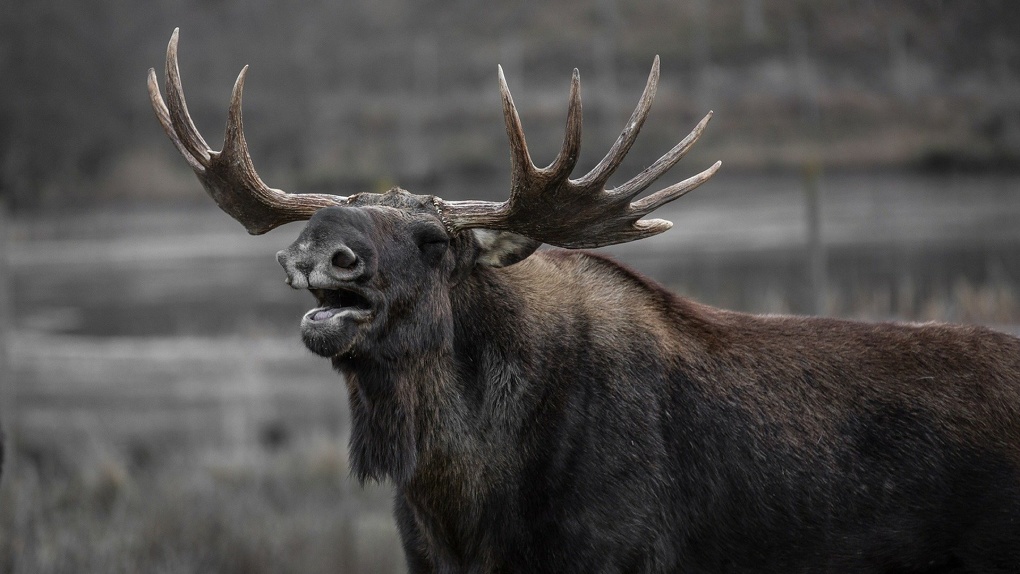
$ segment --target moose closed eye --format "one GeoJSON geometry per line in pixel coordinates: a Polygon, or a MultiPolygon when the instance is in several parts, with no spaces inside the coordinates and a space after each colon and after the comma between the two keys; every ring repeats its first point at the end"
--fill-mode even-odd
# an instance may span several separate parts
{"type": "Polygon", "coordinates": [[[178,76],[176,30],[167,49],[167,102],[160,95],[154,70],[148,72],[151,103],[164,130],[217,204],[252,233],[263,233],[289,221],[309,220],[296,241],[277,255],[292,287],[310,290],[319,305],[300,320],[303,343],[343,373],[351,409],[350,461],[357,478],[393,481],[397,523],[411,572],[1018,572],[1020,563],[1020,339],[982,328],[939,324],[868,324],[834,319],[748,315],[705,306],[679,296],[602,255],[559,249],[536,251],[541,242],[574,249],[631,241],[666,231],[671,223],[642,217],[702,184],[720,165],[646,196],[638,196],[682,158],[702,133],[711,113],[670,151],[621,186],[605,189],[649,114],[660,71],[657,57],[636,110],[603,160],[589,173],[571,179],[580,148],[581,108],[579,74],[572,74],[564,143],[548,168],[533,165],[510,93],[500,70],[499,87],[511,152],[511,185],[507,202],[455,201],[393,189],[383,194],[290,194],[265,186],[255,171],[240,127],[244,68],[233,88],[223,150],[211,151],[189,117],[178,76]]]}
{"type": "Polygon", "coordinates": [[[438,225],[432,224],[427,224],[416,229],[412,232],[415,238],[416,243],[425,260],[433,264],[439,262],[446,252],[449,247],[450,239],[446,232],[438,225]]]}
{"type": "Polygon", "coordinates": [[[417,244],[424,249],[430,246],[437,245],[441,245],[445,246],[449,244],[449,237],[442,229],[437,226],[428,225],[421,228],[414,233],[417,239],[417,244]]]}

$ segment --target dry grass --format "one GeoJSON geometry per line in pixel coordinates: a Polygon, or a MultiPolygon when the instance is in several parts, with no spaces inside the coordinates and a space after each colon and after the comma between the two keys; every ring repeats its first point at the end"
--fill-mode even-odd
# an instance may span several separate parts
{"type": "Polygon", "coordinates": [[[1000,282],[980,284],[959,276],[950,287],[927,295],[918,294],[911,284],[898,290],[887,289],[851,293],[849,302],[841,299],[846,295],[834,294],[830,299],[830,309],[834,314],[872,320],[893,318],[915,321],[932,321],[1007,326],[1020,324],[1020,288],[1012,283],[1000,282]]]}
{"type": "Polygon", "coordinates": [[[0,492],[0,571],[16,573],[57,572],[186,572],[256,573],[401,572],[404,564],[388,509],[388,488],[375,486],[364,489],[350,483],[342,445],[322,439],[276,454],[263,453],[243,461],[229,459],[232,453],[195,453],[142,471],[112,456],[69,472],[53,472],[25,457],[15,460],[0,492]]]}

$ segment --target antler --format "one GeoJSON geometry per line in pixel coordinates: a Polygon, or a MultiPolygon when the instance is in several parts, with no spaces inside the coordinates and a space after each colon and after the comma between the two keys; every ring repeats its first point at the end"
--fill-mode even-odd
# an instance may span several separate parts
{"type": "Polygon", "coordinates": [[[267,186],[256,173],[249,154],[243,132],[241,106],[243,87],[247,66],[242,69],[233,87],[223,147],[219,152],[211,150],[196,128],[188,112],[181,84],[177,60],[177,49],[179,29],[175,29],[168,45],[166,63],[167,104],[161,97],[154,69],[150,69],[148,75],[148,88],[153,109],[168,136],[191,167],[206,190],[220,208],[242,224],[250,234],[261,234],[288,222],[306,220],[320,208],[347,203],[347,197],[322,194],[290,194],[267,186]]]}
{"type": "Polygon", "coordinates": [[[471,228],[485,228],[511,231],[546,243],[569,248],[590,248],[632,241],[664,232],[673,226],[671,222],[660,219],[644,220],[640,219],[665,203],[675,200],[708,180],[720,166],[720,161],[699,174],[636,201],[630,201],[677,163],[697,141],[712,116],[711,112],[676,146],[639,174],[617,188],[606,190],[605,185],[633,144],[651,106],[659,76],[659,59],[656,55],[644,92],[628,123],[607,154],[592,171],[578,179],[568,179],[578,159],[582,123],[578,70],[573,70],[565,138],[557,158],[547,168],[537,168],[531,160],[518,114],[500,67],[499,79],[507,132],[510,140],[512,167],[511,197],[505,202],[433,200],[450,232],[471,228]]]}

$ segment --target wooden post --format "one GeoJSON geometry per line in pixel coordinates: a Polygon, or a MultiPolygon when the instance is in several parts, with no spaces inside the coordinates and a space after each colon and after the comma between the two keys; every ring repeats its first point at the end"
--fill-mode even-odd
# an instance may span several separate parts
{"type": "Polygon", "coordinates": [[[708,0],[696,0],[691,4],[692,16],[694,27],[692,37],[692,52],[694,61],[696,80],[696,98],[699,109],[711,109],[713,105],[710,62],[711,58],[711,49],[709,37],[709,5],[708,0]]]}
{"type": "Polygon", "coordinates": [[[808,255],[808,263],[809,283],[811,290],[811,305],[810,314],[819,315],[827,313],[827,296],[828,292],[827,271],[827,256],[822,231],[822,207],[823,201],[821,185],[821,167],[819,162],[810,162],[805,165],[803,174],[805,194],[806,239],[808,255]]]}
{"type": "Polygon", "coordinates": [[[13,319],[12,314],[13,307],[10,302],[11,292],[11,267],[9,263],[9,248],[10,224],[4,200],[0,197],[0,438],[3,442],[0,446],[0,454],[7,452],[3,458],[4,474],[8,476],[12,473],[15,461],[10,449],[17,431],[17,425],[13,423],[17,411],[15,403],[17,394],[10,357],[9,347],[11,339],[9,333],[13,319]]]}

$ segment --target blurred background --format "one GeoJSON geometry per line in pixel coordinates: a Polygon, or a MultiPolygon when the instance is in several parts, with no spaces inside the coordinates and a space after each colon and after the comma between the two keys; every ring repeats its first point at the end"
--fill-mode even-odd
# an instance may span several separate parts
{"type": "Polygon", "coordinates": [[[181,27],[180,64],[190,110],[205,138],[218,148],[232,82],[243,65],[250,64],[245,101],[246,136],[259,173],[270,185],[293,191],[351,193],[400,187],[453,199],[503,199],[508,193],[509,160],[496,82],[496,63],[503,64],[537,163],[551,162],[561,142],[571,69],[581,69],[585,132],[578,172],[592,168],[607,150],[637,102],[655,54],[662,56],[661,84],[648,123],[614,181],[623,182],[678,142],[709,109],[716,113],[700,143],[661,184],[676,182],[722,159],[721,172],[701,189],[658,212],[677,225],[663,236],[606,250],[683,294],[711,304],[760,313],[822,314],[872,320],[943,320],[983,324],[1017,333],[1020,318],[1020,8],[1007,0],[839,0],[563,0],[545,3],[377,0],[282,2],[263,0],[34,2],[0,4],[0,419],[6,432],[7,457],[0,489],[0,572],[401,572],[404,567],[390,515],[388,485],[361,487],[348,476],[346,391],[327,363],[302,349],[297,324],[312,298],[287,288],[273,254],[297,236],[299,223],[253,238],[211,202],[154,120],[144,86],[148,67],[161,71],[171,30],[181,27]]]}

